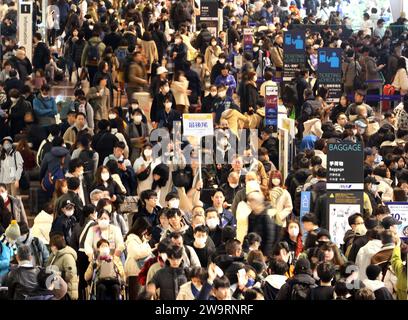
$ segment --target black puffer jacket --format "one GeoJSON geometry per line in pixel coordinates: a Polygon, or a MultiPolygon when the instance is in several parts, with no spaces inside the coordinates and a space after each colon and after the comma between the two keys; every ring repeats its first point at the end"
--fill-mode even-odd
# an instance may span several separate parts
{"type": "Polygon", "coordinates": [[[166,266],[157,272],[152,279],[150,283],[155,284],[156,288],[160,288],[160,300],[176,300],[180,288],[183,284],[187,282],[187,280],[184,269],[182,264],[179,268],[174,268],[170,267],[169,263],[166,261],[166,266]]]}
{"type": "MultiPolygon", "coordinates": [[[[302,273],[303,274],[299,274],[295,275],[293,278],[288,279],[286,283],[282,286],[275,300],[293,300],[292,297],[292,292],[295,285],[298,284],[303,285],[310,288],[311,289],[315,287],[316,286],[314,278],[308,274],[302,273]]],[[[311,300],[311,296],[310,294],[311,290],[309,290],[309,292],[308,296],[305,300],[311,300]]]]}
{"type": "Polygon", "coordinates": [[[265,256],[271,256],[273,247],[277,239],[276,230],[276,226],[269,215],[265,212],[259,214],[255,214],[252,212],[248,218],[248,233],[256,232],[262,239],[260,249],[265,256]]]}

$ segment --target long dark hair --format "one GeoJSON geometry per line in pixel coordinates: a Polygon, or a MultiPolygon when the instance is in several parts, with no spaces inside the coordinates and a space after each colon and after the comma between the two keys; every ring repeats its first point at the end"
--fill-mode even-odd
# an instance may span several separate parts
{"type": "Polygon", "coordinates": [[[110,176],[108,180],[105,182],[109,184],[110,183],[113,181],[112,178],[111,173],[108,167],[104,166],[99,166],[101,167],[98,167],[96,172],[95,179],[95,184],[96,186],[101,185],[103,185],[104,182],[101,177],[102,170],[105,169],[109,172],[110,176]]]}
{"type": "Polygon", "coordinates": [[[151,233],[152,229],[152,227],[149,221],[144,217],[137,217],[135,221],[131,228],[125,237],[124,241],[126,241],[128,237],[130,234],[134,234],[138,236],[141,240],[142,238],[142,234],[146,231],[149,233],[151,233]]]}

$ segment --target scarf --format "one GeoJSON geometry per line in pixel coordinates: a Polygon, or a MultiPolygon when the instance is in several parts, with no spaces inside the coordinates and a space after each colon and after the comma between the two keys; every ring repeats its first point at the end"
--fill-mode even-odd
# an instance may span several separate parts
{"type": "Polygon", "coordinates": [[[6,235],[4,234],[0,237],[0,241],[3,245],[7,247],[12,251],[14,256],[17,254],[17,248],[16,244],[11,244],[7,239],[6,235]]]}

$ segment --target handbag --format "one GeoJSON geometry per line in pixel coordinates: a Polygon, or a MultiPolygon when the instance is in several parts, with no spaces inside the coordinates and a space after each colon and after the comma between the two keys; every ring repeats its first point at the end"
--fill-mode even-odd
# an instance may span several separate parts
{"type": "Polygon", "coordinates": [[[151,171],[151,162],[146,169],[140,173],[136,175],[138,180],[143,181],[147,179],[150,175],[151,171]]]}

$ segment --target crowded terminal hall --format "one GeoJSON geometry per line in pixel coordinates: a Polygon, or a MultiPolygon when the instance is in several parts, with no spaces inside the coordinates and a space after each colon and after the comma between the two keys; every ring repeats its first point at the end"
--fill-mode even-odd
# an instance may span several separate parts
{"type": "Polygon", "coordinates": [[[408,39],[408,1],[373,0],[0,0],[0,300],[244,300],[407,300],[408,224],[408,39]]]}

